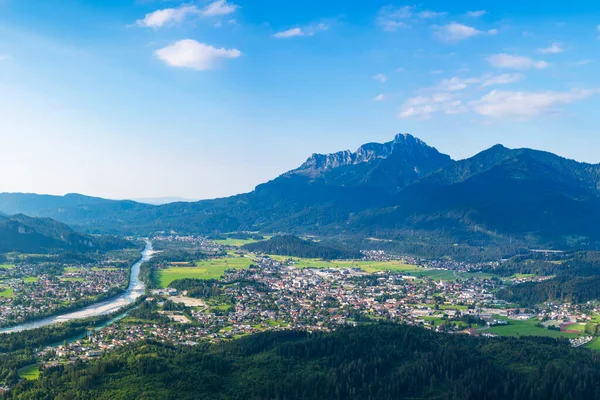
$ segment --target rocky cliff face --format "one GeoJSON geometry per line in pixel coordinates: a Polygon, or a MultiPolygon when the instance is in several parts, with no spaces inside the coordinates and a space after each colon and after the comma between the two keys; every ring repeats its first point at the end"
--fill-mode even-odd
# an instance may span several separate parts
{"type": "Polygon", "coordinates": [[[397,134],[392,142],[380,143],[368,143],[361,146],[354,152],[348,150],[330,154],[314,154],[296,170],[291,171],[285,175],[303,175],[311,178],[328,177],[343,172],[335,171],[344,167],[343,175],[349,178],[352,173],[350,166],[357,166],[362,176],[366,172],[377,175],[383,174],[387,176],[413,174],[419,176],[453,162],[449,156],[442,154],[419,139],[409,134],[397,134]],[[367,171],[371,165],[374,170],[367,171]]]}

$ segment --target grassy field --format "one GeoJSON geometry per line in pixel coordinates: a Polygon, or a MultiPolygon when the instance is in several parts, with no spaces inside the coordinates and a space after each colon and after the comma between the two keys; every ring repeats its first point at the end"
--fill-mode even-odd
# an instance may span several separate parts
{"type": "Polygon", "coordinates": [[[565,330],[570,330],[577,331],[583,333],[585,328],[585,324],[579,323],[581,324],[572,324],[565,328],[565,330]]]}
{"type": "Polygon", "coordinates": [[[534,277],[537,275],[533,274],[526,274],[518,273],[511,276],[515,279],[521,279],[534,277]]]}
{"type": "Polygon", "coordinates": [[[550,330],[535,326],[540,322],[535,318],[524,321],[516,320],[509,320],[509,325],[495,326],[485,330],[484,332],[488,332],[496,334],[500,336],[534,336],[555,337],[553,338],[563,337],[572,338],[580,336],[582,335],[578,333],[573,333],[550,330]]]}
{"type": "Polygon", "coordinates": [[[16,266],[15,265],[11,264],[0,264],[0,269],[12,269],[16,266]]]}
{"type": "Polygon", "coordinates": [[[38,281],[39,279],[39,277],[26,277],[22,280],[26,283],[33,283],[38,281]]]}
{"type": "Polygon", "coordinates": [[[229,239],[221,240],[216,240],[215,242],[222,245],[240,247],[246,244],[258,242],[256,240],[250,239],[237,239],[227,238],[229,239]]]}
{"type": "MultiPolygon", "coordinates": [[[[228,239],[220,240],[215,240],[216,243],[223,245],[233,246],[236,247],[240,247],[246,244],[259,242],[258,241],[260,240],[252,239],[244,239],[226,238],[228,239]]],[[[268,240],[273,236],[263,236],[264,240],[268,240]]]]}
{"type": "Polygon", "coordinates": [[[40,371],[37,364],[33,364],[22,368],[18,370],[18,373],[19,377],[28,380],[36,380],[38,379],[40,375],[40,371]]]}
{"type": "Polygon", "coordinates": [[[228,238],[224,240],[216,240],[215,242],[222,245],[226,245],[231,246],[240,247],[246,244],[253,243],[257,242],[257,240],[251,239],[236,239],[228,238]]]}
{"type": "MultiPolygon", "coordinates": [[[[398,272],[417,277],[428,278],[435,280],[451,281],[456,279],[457,275],[452,271],[440,269],[430,269],[408,264],[398,261],[389,261],[385,262],[369,261],[337,260],[330,261],[318,259],[300,258],[274,255],[270,255],[271,258],[282,262],[290,259],[294,261],[294,265],[298,268],[358,268],[368,273],[372,273],[384,271],[398,272]]],[[[457,274],[465,277],[488,277],[488,275],[471,273],[473,274],[457,274]]]]}
{"type": "Polygon", "coordinates": [[[6,297],[4,298],[13,297],[14,293],[13,289],[9,288],[0,288],[0,297],[6,297]]]}
{"type": "Polygon", "coordinates": [[[74,282],[82,282],[86,279],[79,277],[62,277],[62,276],[58,278],[63,281],[74,282]]]}
{"type": "Polygon", "coordinates": [[[596,351],[600,351],[600,338],[596,337],[592,342],[588,343],[585,347],[596,351]]]}
{"type": "Polygon", "coordinates": [[[388,270],[395,271],[417,271],[423,269],[416,266],[403,263],[397,261],[381,262],[342,260],[333,260],[329,261],[320,259],[302,258],[274,255],[269,255],[270,258],[283,262],[283,261],[292,260],[296,268],[359,268],[369,273],[388,270]]]}
{"type": "Polygon", "coordinates": [[[433,325],[436,326],[443,324],[445,322],[441,317],[431,316],[425,316],[421,318],[428,324],[433,321],[433,325]]]}
{"type": "Polygon", "coordinates": [[[193,267],[172,266],[166,269],[157,270],[158,274],[159,283],[161,287],[166,287],[174,280],[189,278],[202,279],[217,279],[223,276],[226,269],[247,269],[253,261],[249,258],[243,257],[225,257],[227,258],[213,259],[200,261],[193,267]]]}

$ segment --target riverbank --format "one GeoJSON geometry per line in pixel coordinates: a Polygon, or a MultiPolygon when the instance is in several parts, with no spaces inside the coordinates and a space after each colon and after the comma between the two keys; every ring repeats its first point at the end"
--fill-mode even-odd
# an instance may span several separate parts
{"type": "Polygon", "coordinates": [[[141,257],[131,268],[128,288],[124,293],[111,299],[89,305],[79,310],[31,321],[10,327],[0,329],[0,333],[11,333],[34,329],[53,324],[78,319],[82,319],[104,315],[111,314],[132,303],[145,293],[145,286],[139,277],[141,264],[151,259],[154,252],[151,241],[145,240],[146,244],[144,249],[141,253],[141,257]]]}

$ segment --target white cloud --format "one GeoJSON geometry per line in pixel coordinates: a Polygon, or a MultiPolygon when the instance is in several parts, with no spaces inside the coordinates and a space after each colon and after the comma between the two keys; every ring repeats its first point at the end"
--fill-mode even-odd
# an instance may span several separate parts
{"type": "Polygon", "coordinates": [[[418,96],[410,98],[402,105],[399,115],[399,118],[404,119],[413,117],[428,118],[433,114],[437,112],[441,112],[447,114],[456,114],[468,111],[462,102],[452,94],[442,92],[434,94],[431,96],[418,96]]]}
{"type": "Polygon", "coordinates": [[[454,77],[442,80],[437,86],[427,89],[420,90],[423,91],[431,90],[445,92],[455,92],[462,91],[475,84],[483,87],[513,83],[520,80],[524,77],[522,74],[507,74],[493,75],[489,74],[480,77],[464,78],[458,77],[454,77]]]}
{"type": "Polygon", "coordinates": [[[443,42],[452,43],[467,39],[475,36],[487,34],[488,35],[495,35],[499,32],[495,29],[486,31],[482,31],[470,26],[454,22],[443,26],[439,26],[435,27],[435,37],[439,40],[443,42]]]}
{"type": "Polygon", "coordinates": [[[431,19],[445,16],[449,13],[445,12],[438,12],[426,10],[418,13],[419,18],[426,19],[431,19]]]}
{"type": "Polygon", "coordinates": [[[380,94],[376,96],[373,98],[373,102],[374,101],[380,102],[385,100],[386,98],[386,96],[384,94],[380,94]]]}
{"type": "Polygon", "coordinates": [[[142,19],[136,21],[136,24],[143,27],[155,28],[159,28],[169,24],[173,24],[181,22],[190,16],[203,16],[207,17],[227,15],[236,11],[238,7],[237,5],[229,3],[225,0],[217,0],[201,9],[194,5],[185,5],[175,8],[170,8],[158,10],[148,14],[142,19]]]}
{"type": "Polygon", "coordinates": [[[319,23],[321,24],[306,26],[308,27],[297,27],[275,33],[272,37],[279,39],[283,39],[295,37],[308,36],[314,36],[316,33],[330,29],[328,25],[323,23],[319,23]]]}
{"type": "Polygon", "coordinates": [[[238,5],[229,3],[225,0],[217,0],[207,6],[201,10],[201,14],[208,17],[215,16],[221,16],[230,14],[235,12],[239,7],[238,5]]]}
{"type": "Polygon", "coordinates": [[[157,57],[169,65],[175,67],[188,68],[198,70],[206,70],[211,69],[217,66],[222,59],[234,59],[241,56],[241,52],[236,49],[217,48],[191,39],[186,39],[174,43],[155,52],[157,57]]]}
{"type": "Polygon", "coordinates": [[[586,98],[600,92],[597,90],[588,90],[575,89],[565,92],[546,91],[540,92],[498,91],[493,91],[478,100],[471,102],[470,105],[476,113],[487,117],[500,118],[528,119],[536,116],[553,112],[557,106],[569,104],[586,98]]]}
{"type": "Polygon", "coordinates": [[[406,28],[410,27],[407,21],[413,16],[414,6],[409,6],[395,7],[390,5],[381,8],[378,13],[376,21],[379,26],[385,31],[391,32],[395,31],[399,28],[406,28]]]}
{"type": "Polygon", "coordinates": [[[569,64],[569,66],[582,66],[587,65],[594,62],[593,60],[587,59],[588,60],[583,60],[569,64]]]}
{"type": "Polygon", "coordinates": [[[515,69],[519,70],[530,69],[534,68],[537,69],[542,69],[546,68],[550,66],[550,64],[544,61],[534,60],[528,57],[522,56],[512,55],[504,53],[488,56],[487,61],[493,66],[499,68],[515,69]]]}
{"type": "Polygon", "coordinates": [[[387,82],[388,78],[385,74],[381,73],[374,75],[373,78],[374,79],[382,83],[383,83],[387,82]]]}
{"type": "Polygon", "coordinates": [[[184,6],[177,8],[171,8],[158,10],[148,14],[142,19],[136,21],[137,25],[145,27],[158,28],[171,23],[177,23],[182,21],[189,15],[197,14],[199,10],[196,6],[184,6]]]}
{"type": "Polygon", "coordinates": [[[487,14],[487,11],[485,10],[477,10],[475,11],[470,11],[466,13],[466,16],[469,17],[477,18],[482,17],[482,16],[487,14]]]}
{"type": "Polygon", "coordinates": [[[456,91],[460,91],[465,89],[471,84],[477,83],[481,80],[478,78],[462,78],[455,77],[443,80],[438,87],[439,90],[447,91],[451,92],[456,91]]]}
{"type": "Polygon", "coordinates": [[[537,51],[544,54],[555,54],[563,52],[565,50],[561,47],[560,43],[554,42],[550,47],[537,49],[539,50],[537,51]]]}
{"type": "Polygon", "coordinates": [[[524,78],[524,74],[516,74],[504,74],[492,76],[485,77],[482,83],[483,88],[484,87],[504,84],[508,84],[516,82],[524,78]]]}
{"type": "Polygon", "coordinates": [[[278,38],[288,38],[300,36],[304,36],[304,32],[301,28],[297,27],[296,28],[292,28],[284,31],[278,32],[273,35],[273,37],[278,38]]]}

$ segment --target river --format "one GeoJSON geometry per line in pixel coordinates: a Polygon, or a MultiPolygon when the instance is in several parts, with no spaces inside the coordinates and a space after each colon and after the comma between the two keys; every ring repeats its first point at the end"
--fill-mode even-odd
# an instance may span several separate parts
{"type": "Polygon", "coordinates": [[[114,298],[98,303],[92,304],[76,311],[57,315],[25,323],[11,327],[0,329],[0,333],[7,333],[16,332],[38,328],[55,323],[101,315],[104,315],[112,313],[127,305],[132,303],[145,292],[145,284],[139,279],[140,268],[142,264],[150,259],[154,253],[152,243],[147,239],[145,249],[141,253],[141,258],[131,268],[129,284],[126,292],[114,298]]]}

